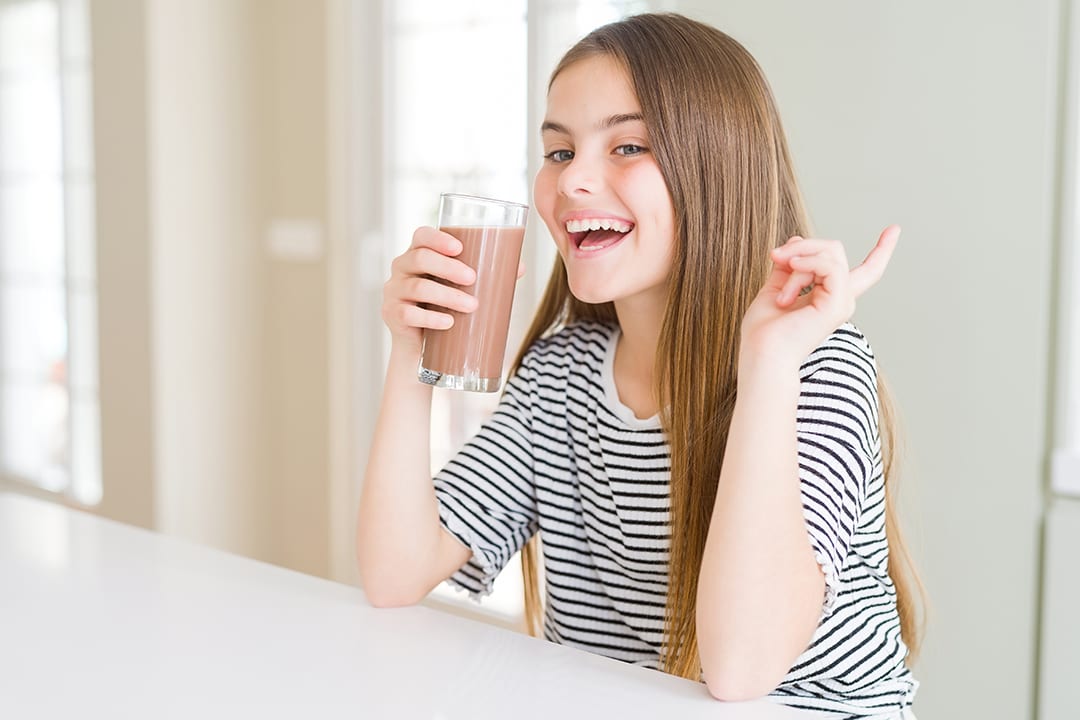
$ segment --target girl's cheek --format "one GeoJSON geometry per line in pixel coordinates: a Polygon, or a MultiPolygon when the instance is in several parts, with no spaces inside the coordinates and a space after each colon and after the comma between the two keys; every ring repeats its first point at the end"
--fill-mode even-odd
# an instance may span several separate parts
{"type": "Polygon", "coordinates": [[[544,196],[547,192],[548,181],[546,177],[548,170],[545,166],[541,168],[534,177],[533,188],[533,198],[534,204],[538,209],[545,200],[544,196]]]}
{"type": "Polygon", "coordinates": [[[552,164],[545,163],[538,172],[535,179],[535,186],[537,191],[543,191],[549,195],[553,195],[557,188],[557,186],[560,168],[552,164]]]}
{"type": "Polygon", "coordinates": [[[553,173],[552,168],[546,167],[540,170],[534,179],[533,196],[533,203],[536,210],[549,226],[553,219],[557,179],[557,175],[553,173]]]}

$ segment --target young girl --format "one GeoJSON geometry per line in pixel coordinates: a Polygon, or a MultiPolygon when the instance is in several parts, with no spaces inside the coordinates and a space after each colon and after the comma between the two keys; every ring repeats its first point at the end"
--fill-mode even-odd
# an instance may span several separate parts
{"type": "Polygon", "coordinates": [[[886,495],[875,357],[863,335],[849,322],[857,297],[881,277],[900,230],[887,227],[865,262],[851,271],[840,243],[812,238],[775,105],[761,70],[742,45],[709,26],[668,14],[638,16],[600,28],[572,47],[552,74],[543,126],[544,163],[535,180],[534,203],[559,250],[546,293],[494,416],[432,482],[427,474],[431,388],[415,379],[423,328],[449,328],[452,314],[474,311],[475,299],[450,285],[468,286],[474,272],[456,258],[459,241],[430,227],[417,229],[410,249],[394,261],[382,313],[394,339],[385,391],[360,505],[358,552],[365,592],[374,605],[414,604],[444,579],[481,596],[515,552],[523,550],[527,614],[534,633],[542,612],[546,639],[703,681],[715,698],[739,700],[768,694],[779,702],[851,716],[895,716],[911,705],[917,685],[905,663],[916,640],[909,597],[896,566],[900,545],[886,495]],[[541,607],[537,581],[538,535],[542,547],[546,595],[541,607]]]}

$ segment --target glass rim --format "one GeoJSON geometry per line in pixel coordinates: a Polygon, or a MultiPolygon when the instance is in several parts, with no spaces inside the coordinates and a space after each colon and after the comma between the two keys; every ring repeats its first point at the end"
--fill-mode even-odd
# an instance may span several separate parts
{"type": "Polygon", "coordinates": [[[462,193],[450,192],[444,192],[439,194],[441,198],[455,198],[474,201],[508,207],[515,207],[528,210],[530,206],[522,203],[462,193]]]}

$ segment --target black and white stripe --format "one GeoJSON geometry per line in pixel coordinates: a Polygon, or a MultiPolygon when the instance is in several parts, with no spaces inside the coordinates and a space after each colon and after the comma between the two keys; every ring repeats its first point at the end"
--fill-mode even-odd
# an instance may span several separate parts
{"type": "MultiPolygon", "coordinates": [[[[536,531],[541,533],[546,585],[545,635],[546,639],[656,669],[662,644],[670,542],[670,453],[657,417],[642,421],[618,401],[612,370],[618,327],[583,322],[535,343],[510,382],[493,417],[434,480],[443,525],[474,552],[471,560],[449,580],[478,598],[489,593],[495,576],[536,531]]],[[[821,622],[809,647],[771,696],[778,702],[856,717],[894,714],[911,704],[917,684],[903,663],[907,650],[900,638],[894,588],[889,578],[874,355],[861,333],[848,323],[831,335],[802,365],[797,422],[799,473],[808,537],[827,579],[821,622]]]]}

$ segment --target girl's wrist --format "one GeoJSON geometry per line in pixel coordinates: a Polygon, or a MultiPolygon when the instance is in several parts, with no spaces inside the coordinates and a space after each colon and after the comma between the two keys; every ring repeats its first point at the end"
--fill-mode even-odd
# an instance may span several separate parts
{"type": "Polygon", "coordinates": [[[758,346],[744,342],[740,345],[739,354],[738,375],[741,381],[745,374],[760,374],[768,377],[779,378],[787,376],[797,378],[799,369],[804,359],[799,353],[789,348],[777,346],[758,346]]]}
{"type": "Polygon", "coordinates": [[[803,358],[797,358],[796,353],[779,348],[755,348],[743,346],[739,354],[737,376],[737,390],[742,393],[752,392],[756,394],[765,391],[782,391],[786,387],[798,394],[799,371],[803,358]]]}
{"type": "Polygon", "coordinates": [[[388,359],[387,376],[388,380],[392,379],[399,382],[407,381],[421,387],[430,390],[431,386],[425,385],[418,380],[417,375],[420,360],[421,348],[412,346],[408,344],[403,345],[395,342],[391,346],[391,351],[388,359]]]}
{"type": "Polygon", "coordinates": [[[416,366],[419,362],[422,350],[423,344],[422,336],[417,340],[395,336],[391,336],[391,341],[389,359],[391,365],[399,364],[416,366]]]}

